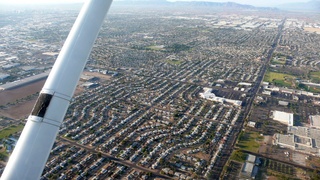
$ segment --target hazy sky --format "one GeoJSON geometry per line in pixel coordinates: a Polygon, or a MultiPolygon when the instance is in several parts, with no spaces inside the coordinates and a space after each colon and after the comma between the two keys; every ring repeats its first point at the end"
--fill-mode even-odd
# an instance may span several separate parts
{"type": "Polygon", "coordinates": [[[307,2],[312,0],[183,0],[186,1],[204,1],[221,2],[234,2],[242,4],[247,4],[257,6],[275,6],[281,4],[289,3],[300,2],[307,2]]]}
{"type": "MultiPolygon", "coordinates": [[[[222,2],[229,2],[227,1],[236,2],[242,4],[246,4],[258,6],[273,6],[286,3],[299,2],[307,2],[311,0],[177,0],[180,1],[203,1],[222,2]]],[[[0,3],[9,3],[19,4],[42,3],[46,3],[44,2],[53,3],[60,3],[70,2],[68,3],[77,2],[82,2],[86,0],[0,0],[0,3]]],[[[172,1],[176,1],[174,0],[169,0],[172,1]]],[[[153,0],[149,0],[151,1],[153,0]]]]}
{"type": "Polygon", "coordinates": [[[70,2],[68,3],[77,2],[83,2],[86,0],[0,0],[0,3],[15,4],[29,4],[46,3],[61,3],[70,2]]]}

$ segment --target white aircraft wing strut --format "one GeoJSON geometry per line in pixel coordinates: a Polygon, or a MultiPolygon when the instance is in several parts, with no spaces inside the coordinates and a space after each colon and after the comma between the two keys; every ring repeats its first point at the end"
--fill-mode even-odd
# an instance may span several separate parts
{"type": "Polygon", "coordinates": [[[63,120],[71,99],[74,93],[75,89],[90,53],[95,40],[109,8],[113,0],[87,0],[82,8],[54,65],[30,115],[14,150],[4,171],[1,178],[3,180],[21,180],[28,179],[32,180],[39,179],[43,171],[45,165],[61,124],[63,120]]]}

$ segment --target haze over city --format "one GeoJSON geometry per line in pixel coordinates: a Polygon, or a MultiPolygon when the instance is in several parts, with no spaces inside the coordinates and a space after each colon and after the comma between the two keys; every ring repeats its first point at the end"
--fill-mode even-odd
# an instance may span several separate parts
{"type": "MultiPolygon", "coordinates": [[[[270,0],[266,1],[248,0],[235,0],[231,1],[227,0],[179,0],[182,1],[192,1],[215,2],[232,2],[257,6],[275,6],[288,3],[305,2],[311,1],[309,0],[270,0]]],[[[36,4],[55,3],[67,3],[84,2],[84,0],[0,0],[0,3],[15,4],[32,4],[36,3],[36,4]]],[[[176,0],[169,0],[170,2],[174,2],[176,0]]],[[[123,1],[121,0],[114,0],[117,1],[123,1]]],[[[137,0],[132,0],[135,1],[137,0]]]]}
{"type": "Polygon", "coordinates": [[[311,0],[269,0],[265,1],[255,0],[222,0],[181,0],[184,1],[199,1],[216,2],[233,2],[241,4],[245,4],[257,6],[271,6],[271,7],[283,4],[290,3],[304,2],[308,2],[311,0]]]}

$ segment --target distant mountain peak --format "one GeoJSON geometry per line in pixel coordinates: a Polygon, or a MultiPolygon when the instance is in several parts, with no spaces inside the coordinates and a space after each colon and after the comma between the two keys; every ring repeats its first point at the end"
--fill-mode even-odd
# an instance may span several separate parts
{"type": "Polygon", "coordinates": [[[119,3],[117,4],[129,5],[127,4],[142,5],[154,5],[158,4],[172,6],[182,6],[201,7],[210,7],[225,8],[229,8],[242,9],[247,10],[245,9],[252,10],[276,10],[276,8],[264,7],[257,7],[250,5],[236,3],[231,1],[226,2],[222,2],[202,1],[180,1],[170,2],[166,0],[118,0],[120,1],[114,1],[119,3]]]}
{"type": "Polygon", "coordinates": [[[216,7],[233,8],[240,9],[257,10],[276,10],[276,8],[264,7],[257,7],[250,5],[245,4],[241,4],[229,1],[230,2],[217,2],[199,1],[184,1],[186,2],[179,1],[174,3],[180,3],[189,4],[195,6],[207,6],[216,7]]]}

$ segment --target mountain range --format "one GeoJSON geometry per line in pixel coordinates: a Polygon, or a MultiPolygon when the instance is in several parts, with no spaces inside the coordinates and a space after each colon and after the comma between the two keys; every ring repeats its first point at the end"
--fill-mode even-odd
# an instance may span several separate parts
{"type": "Polygon", "coordinates": [[[279,10],[294,11],[298,11],[303,12],[301,11],[310,12],[316,12],[320,13],[320,0],[312,0],[308,2],[294,3],[288,3],[284,4],[274,7],[257,7],[250,5],[242,4],[231,2],[219,2],[197,1],[183,1],[169,2],[166,0],[120,0],[118,1],[114,1],[115,4],[119,4],[119,5],[123,4],[128,5],[157,5],[176,6],[180,6],[201,7],[210,7],[225,8],[229,8],[245,10],[279,10]]]}
{"type": "MultiPolygon", "coordinates": [[[[201,7],[207,7],[220,9],[224,10],[225,9],[237,10],[260,11],[276,11],[283,10],[288,11],[311,12],[320,13],[320,0],[312,0],[308,2],[296,3],[288,3],[284,4],[274,7],[256,7],[251,5],[241,4],[233,2],[219,2],[197,1],[182,1],[170,2],[166,0],[116,0],[113,2],[113,6],[139,6],[143,7],[148,6],[148,7],[152,6],[156,6],[158,7],[162,6],[175,7],[191,7],[189,8],[196,7],[194,8],[201,7]]],[[[14,5],[5,4],[0,0],[0,11],[3,10],[13,9],[17,7],[22,8],[41,9],[41,7],[45,7],[49,5],[46,4],[40,5],[39,4],[21,5],[18,4],[14,5]]],[[[52,9],[54,7],[59,8],[63,7],[67,8],[78,9],[82,6],[82,3],[75,3],[73,4],[60,6],[58,2],[57,4],[50,5],[52,9]]]]}
{"type": "Polygon", "coordinates": [[[135,5],[139,6],[150,5],[158,5],[175,6],[179,7],[177,6],[201,7],[209,7],[224,8],[228,8],[246,10],[276,10],[276,8],[266,7],[257,7],[250,5],[241,4],[233,2],[217,2],[197,1],[183,1],[169,2],[165,0],[123,0],[121,1],[114,1],[115,5],[135,5]]]}

